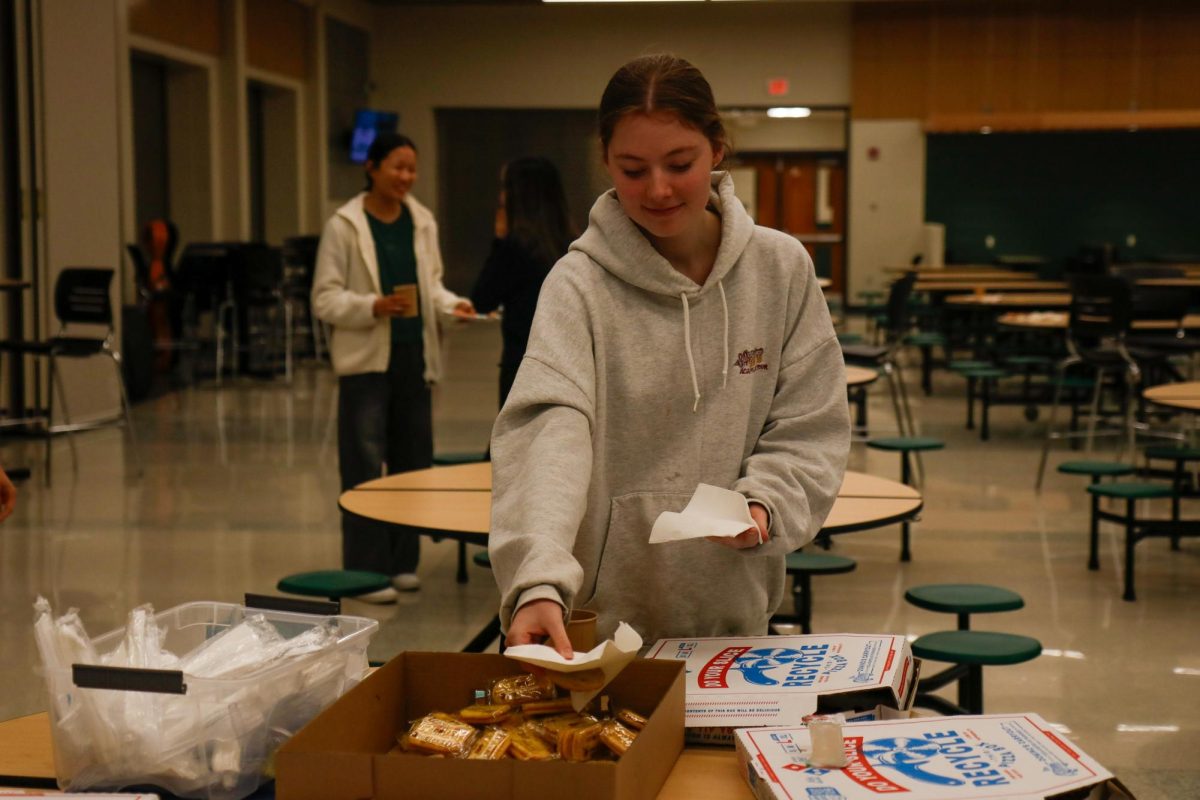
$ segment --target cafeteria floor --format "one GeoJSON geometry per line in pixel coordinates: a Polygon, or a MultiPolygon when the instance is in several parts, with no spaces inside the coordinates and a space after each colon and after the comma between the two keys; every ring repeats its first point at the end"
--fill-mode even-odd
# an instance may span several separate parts
{"type": "MultiPolygon", "coordinates": [[[[1042,427],[1025,423],[1018,406],[995,409],[990,443],[964,430],[963,381],[943,373],[931,399],[912,393],[923,432],[946,439],[946,450],[926,454],[925,510],[914,528],[912,563],[898,562],[899,527],[841,536],[833,551],[858,560],[857,572],[815,579],[814,630],[919,634],[954,626],[953,618],[909,606],[901,599],[907,586],[933,582],[988,582],[1012,588],[1025,597],[1025,610],[974,618],[974,627],[1037,636],[1046,651],[1032,663],[985,669],[985,708],[991,712],[1037,711],[1121,777],[1142,800],[1200,797],[1200,540],[1184,540],[1182,552],[1170,552],[1166,540],[1144,541],[1137,551],[1138,602],[1121,601],[1120,542],[1114,526],[1103,529],[1100,572],[1086,570],[1087,506],[1083,478],[1050,474],[1040,497],[1032,488],[1042,427]]],[[[334,381],[327,367],[301,365],[293,385],[243,378],[219,388],[204,384],[141,403],[133,413],[147,470],[138,480],[122,429],[112,427],[79,434],[77,475],[64,437],[56,437],[53,488],[41,484],[41,441],[4,440],[0,445],[4,464],[34,464],[34,479],[21,485],[17,511],[0,530],[0,720],[45,709],[31,630],[33,600],[42,593],[59,613],[76,606],[93,636],[119,626],[132,606],[151,602],[158,610],[195,599],[237,602],[244,592],[271,592],[284,574],[338,565],[340,551],[334,381]]],[[[423,540],[420,592],[404,595],[396,606],[371,606],[347,600],[345,612],[374,617],[382,623],[369,654],[383,660],[402,649],[454,650],[462,647],[493,613],[498,598],[490,574],[472,564],[469,584],[455,583],[456,544],[423,540]]],[[[449,340],[449,374],[435,402],[438,451],[482,451],[494,413],[498,325],[480,324],[452,330],[449,340]]],[[[898,456],[853,446],[850,468],[897,478],[898,456]]],[[[871,388],[871,419],[881,427],[892,423],[883,381],[871,388]]]]}

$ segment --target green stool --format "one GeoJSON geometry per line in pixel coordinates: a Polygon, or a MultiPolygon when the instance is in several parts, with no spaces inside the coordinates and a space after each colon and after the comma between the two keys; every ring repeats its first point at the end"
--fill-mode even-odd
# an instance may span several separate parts
{"type": "Polygon", "coordinates": [[[1016,610],[1024,607],[1023,598],[1018,594],[1005,588],[982,584],[932,584],[913,587],[906,591],[904,600],[913,605],[931,611],[956,614],[958,622],[957,629],[964,631],[970,629],[970,613],[992,613],[1016,610]]]}
{"type": "Polygon", "coordinates": [[[863,337],[861,334],[854,332],[843,332],[837,334],[837,338],[840,344],[855,344],[863,341],[863,337]]]}
{"type": "Polygon", "coordinates": [[[491,569],[490,557],[487,550],[481,550],[473,554],[472,559],[475,564],[486,569],[491,569]]]}
{"type": "Polygon", "coordinates": [[[391,587],[390,576],[379,573],[351,570],[327,570],[295,574],[282,578],[277,584],[277,589],[287,593],[328,598],[336,601],[348,597],[354,597],[391,587]]]}
{"type": "MultiPolygon", "coordinates": [[[[912,473],[909,453],[943,449],[945,444],[942,440],[931,437],[889,437],[868,440],[867,446],[874,449],[901,453],[901,479],[904,484],[912,485],[912,473]]],[[[906,562],[911,560],[910,543],[910,523],[906,519],[901,525],[902,540],[900,560],[906,562]]]]}
{"type": "MultiPolygon", "coordinates": [[[[1168,498],[1176,496],[1175,486],[1141,482],[1112,482],[1108,483],[1093,483],[1087,487],[1087,491],[1095,496],[1126,500],[1126,510],[1124,515],[1103,511],[1097,502],[1093,504],[1093,520],[1104,520],[1125,524],[1125,574],[1123,599],[1131,602],[1136,600],[1134,585],[1134,553],[1137,542],[1149,535],[1158,535],[1147,531],[1140,531],[1135,509],[1137,500],[1168,498]]],[[[1093,555],[1098,545],[1098,525],[1093,524],[1090,547],[1093,555]]]]}
{"type": "MultiPolygon", "coordinates": [[[[1133,466],[1117,462],[1079,460],[1064,462],[1058,466],[1057,471],[1064,474],[1081,474],[1090,476],[1092,485],[1098,484],[1102,477],[1116,478],[1131,475],[1136,471],[1133,466]]],[[[1089,570],[1098,570],[1099,566],[1097,549],[1098,545],[1099,504],[1101,495],[1091,494],[1091,514],[1089,538],[1089,556],[1087,565],[1089,570]]]]}
{"type": "Polygon", "coordinates": [[[984,666],[1008,665],[1022,663],[1037,657],[1042,651],[1042,644],[1034,638],[1014,634],[966,630],[933,632],[919,637],[911,644],[913,655],[921,659],[950,663],[954,665],[941,673],[919,681],[916,704],[948,714],[983,714],[983,693],[982,670],[984,666]],[[959,681],[958,692],[958,706],[931,693],[955,680],[959,681]]]}
{"type": "MultiPolygon", "coordinates": [[[[1193,491],[1192,477],[1190,472],[1185,472],[1184,467],[1188,462],[1200,460],[1200,448],[1177,446],[1148,446],[1144,452],[1147,463],[1152,460],[1168,460],[1174,463],[1172,480],[1177,492],[1172,499],[1172,512],[1171,519],[1177,523],[1180,519],[1180,505],[1182,496],[1193,491]]],[[[1179,535],[1171,536],[1171,550],[1179,550],[1179,535]]]]}
{"type": "Polygon", "coordinates": [[[981,441],[986,441],[990,438],[989,415],[993,390],[997,380],[1011,376],[1008,371],[998,367],[989,366],[985,367],[965,368],[960,370],[960,374],[967,379],[967,417],[966,426],[968,430],[974,429],[974,407],[976,396],[980,397],[982,409],[981,414],[980,437],[981,441]],[[979,385],[978,394],[975,388],[979,385]]]}
{"type": "Polygon", "coordinates": [[[918,347],[921,353],[921,372],[922,376],[921,383],[923,391],[928,397],[932,392],[932,372],[933,362],[932,347],[941,347],[945,349],[947,342],[945,336],[939,332],[923,331],[905,337],[904,344],[918,347]]]}
{"type": "Polygon", "coordinates": [[[857,563],[852,559],[836,555],[798,551],[789,554],[786,558],[786,570],[793,578],[792,594],[795,614],[789,615],[777,614],[771,618],[771,624],[798,624],[804,634],[811,634],[812,593],[811,586],[811,576],[840,574],[855,571],[857,563]]]}

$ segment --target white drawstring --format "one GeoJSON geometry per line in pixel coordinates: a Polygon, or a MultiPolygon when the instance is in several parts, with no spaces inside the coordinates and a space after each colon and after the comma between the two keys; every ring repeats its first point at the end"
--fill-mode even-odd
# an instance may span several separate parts
{"type": "Polygon", "coordinates": [[[691,345],[690,328],[690,318],[689,305],[686,293],[681,292],[681,297],[683,305],[685,333],[685,344],[694,392],[694,397],[693,414],[697,411],[699,402],[701,395],[699,390],[694,358],[691,345]]]}
{"type": "Polygon", "coordinates": [[[721,295],[724,317],[724,358],[722,372],[723,379],[722,388],[726,388],[730,358],[729,343],[729,316],[727,303],[722,281],[718,281],[718,287],[721,295]]]}

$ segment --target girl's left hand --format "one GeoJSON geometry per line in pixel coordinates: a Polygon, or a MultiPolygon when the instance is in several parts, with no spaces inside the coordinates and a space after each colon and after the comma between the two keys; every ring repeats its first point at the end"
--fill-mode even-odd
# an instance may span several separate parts
{"type": "Polygon", "coordinates": [[[468,300],[463,300],[456,305],[452,313],[457,319],[470,320],[475,319],[476,315],[475,309],[472,303],[468,300]]]}
{"type": "Polygon", "coordinates": [[[756,527],[750,528],[734,537],[707,537],[709,541],[734,549],[744,549],[764,544],[770,539],[767,529],[768,517],[765,507],[758,503],[751,501],[749,505],[749,511],[756,527]]]}

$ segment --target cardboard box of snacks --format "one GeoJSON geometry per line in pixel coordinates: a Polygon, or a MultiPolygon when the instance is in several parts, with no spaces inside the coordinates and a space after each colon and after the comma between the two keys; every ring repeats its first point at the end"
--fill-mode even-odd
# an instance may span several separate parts
{"type": "Polygon", "coordinates": [[[820,634],[814,635],[677,639],[660,640],[649,650],[648,658],[686,663],[686,741],[698,744],[733,745],[733,728],[800,724],[804,717],[815,713],[854,711],[882,705],[904,710],[912,706],[919,666],[903,636],[851,634],[820,634]]]}
{"type": "Polygon", "coordinates": [[[1073,744],[1066,741],[1035,713],[884,720],[842,726],[842,739],[847,765],[840,769],[815,768],[807,764],[812,742],[805,727],[776,727],[738,730],[737,755],[742,774],[759,800],[805,797],[835,797],[844,800],[864,800],[886,794],[900,794],[913,800],[985,800],[990,797],[1011,800],[1079,799],[1106,800],[1130,796],[1108,771],[1073,744]]]}
{"type": "Polygon", "coordinates": [[[412,721],[436,711],[452,713],[472,704],[475,690],[487,688],[493,678],[523,673],[516,661],[494,654],[402,652],[321,714],[282,747],[276,757],[276,789],[279,800],[358,800],[362,798],[458,798],[462,800],[502,800],[506,798],[602,800],[655,797],[683,748],[684,664],[636,659],[602,692],[614,709],[628,708],[648,719],[645,726],[621,758],[574,763],[565,761],[478,760],[430,757],[403,751],[397,743],[412,721]]]}

